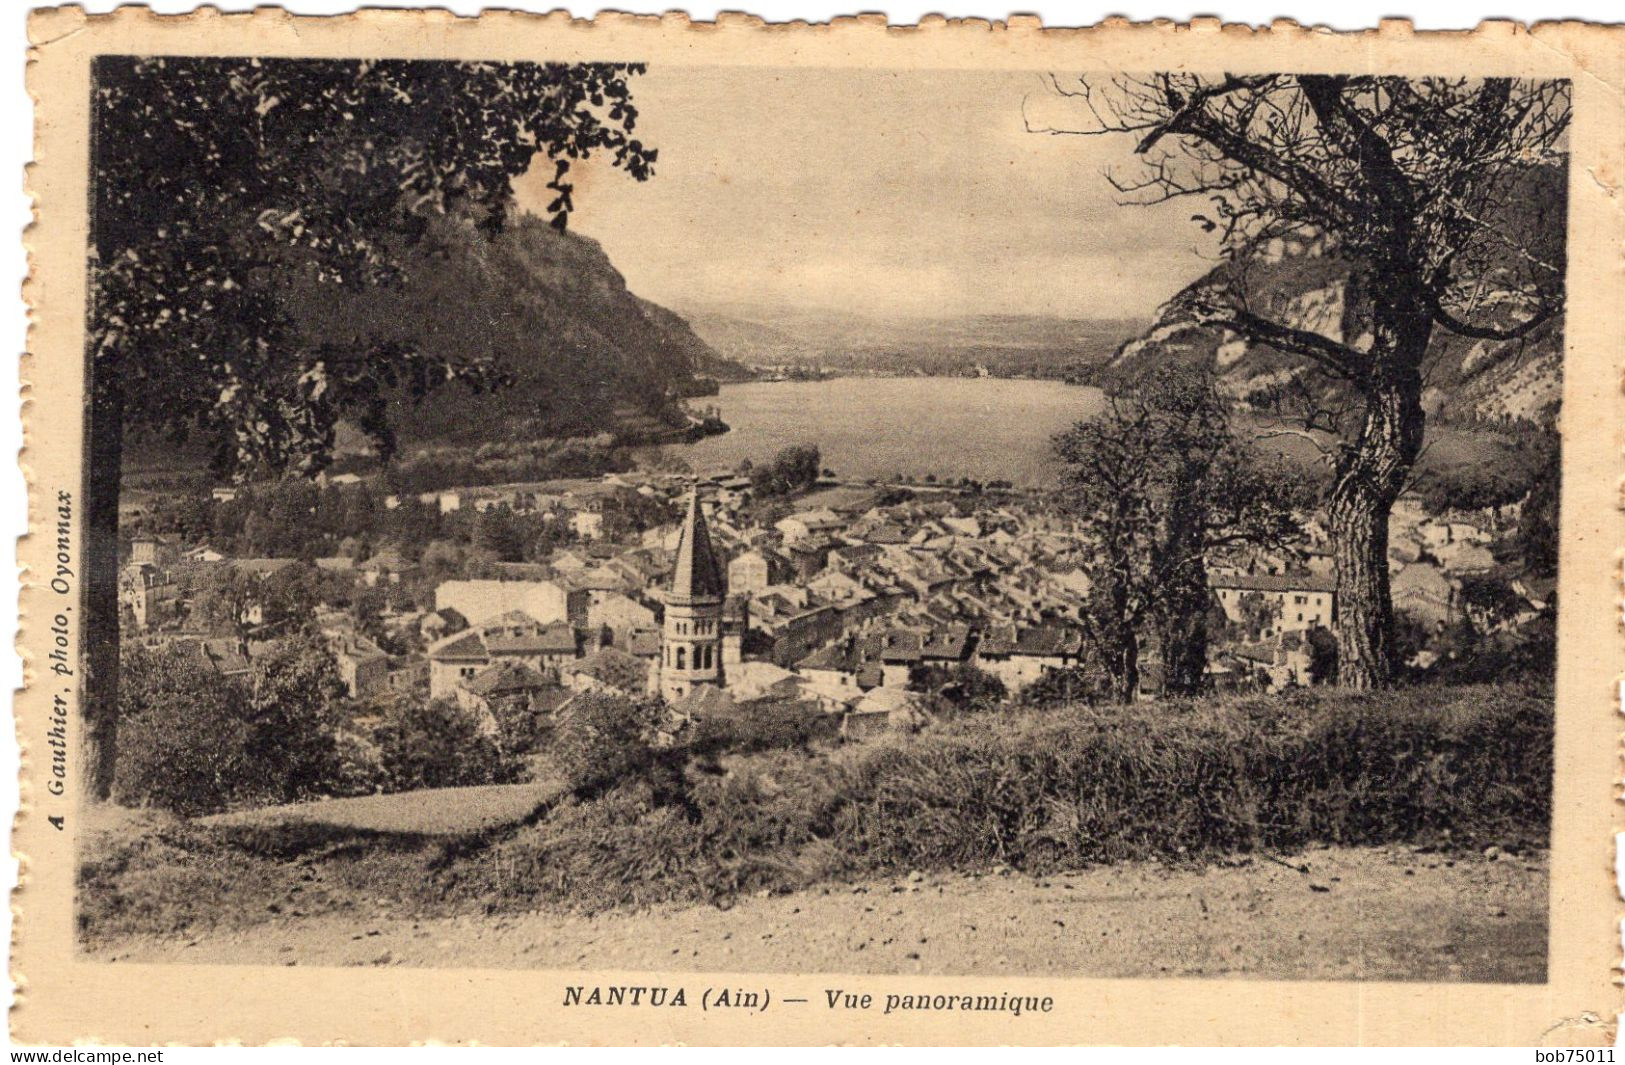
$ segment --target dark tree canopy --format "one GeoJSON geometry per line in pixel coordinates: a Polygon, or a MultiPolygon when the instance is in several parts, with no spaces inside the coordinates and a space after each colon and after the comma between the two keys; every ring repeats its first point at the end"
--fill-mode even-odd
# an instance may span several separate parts
{"type": "Polygon", "coordinates": [[[87,713],[85,749],[93,798],[110,795],[116,760],[118,708],[117,511],[125,432],[149,432],[177,441],[197,432],[211,445],[216,472],[312,474],[330,463],[339,419],[348,416],[388,454],[395,443],[386,413],[392,393],[417,398],[454,379],[477,388],[503,383],[494,365],[453,354],[432,357],[396,340],[302,335],[289,302],[292,292],[388,285],[400,281],[400,249],[422,239],[432,215],[454,213],[494,233],[508,214],[512,183],[540,157],[553,163],[551,221],[562,229],[572,208],[571,164],[601,152],[639,181],[650,176],[656,153],[634,137],[637,119],[629,83],[642,65],[107,56],[97,59],[93,73],[89,353],[92,387],[87,484],[87,713]]]}
{"type": "Polygon", "coordinates": [[[1085,568],[1092,586],[1084,617],[1085,629],[1121,700],[1131,699],[1138,687],[1141,639],[1153,633],[1161,647],[1166,687],[1187,694],[1202,683],[1206,657],[1208,604],[1207,557],[1213,552],[1247,545],[1284,546],[1302,537],[1294,509],[1302,487],[1281,464],[1267,463],[1233,433],[1210,373],[1187,370],[1149,375],[1109,391],[1105,410],[1092,421],[1080,423],[1056,437],[1055,449],[1065,464],[1063,499],[1091,548],[1085,568]]]}
{"type": "Polygon", "coordinates": [[[649,177],[656,153],[633,137],[637,116],[628,85],[639,64],[507,64],[413,61],[103,57],[95,68],[92,342],[98,386],[117,385],[121,410],[132,424],[176,435],[203,428],[221,442],[220,465],[315,470],[328,460],[339,415],[353,413],[362,427],[388,445],[383,395],[394,388],[419,396],[451,378],[486,384],[489,367],[429,361],[399,346],[337,345],[299,336],[282,300],[296,283],[368,286],[392,281],[391,245],[420,238],[432,213],[465,212],[490,229],[501,227],[509,208],[510,184],[539,155],[554,162],[552,219],[562,229],[572,206],[571,163],[601,151],[638,180],[649,177]]]}
{"type": "Polygon", "coordinates": [[[1053,89],[1079,106],[1076,126],[1039,133],[1132,138],[1139,163],[1133,175],[1107,175],[1127,204],[1191,199],[1207,205],[1192,220],[1219,235],[1229,265],[1180,297],[1193,320],[1293,358],[1354,398],[1330,423],[1305,425],[1337,435],[1329,510],[1338,585],[1339,680],[1348,687],[1371,688],[1391,680],[1396,658],[1386,556],[1388,516],[1421,451],[1425,418],[1421,401],[1430,342],[1436,328],[1485,341],[1520,341],[1546,326],[1563,308],[1566,139],[1571,89],[1566,81],[1331,75],[1160,74],[1052,81],[1053,89]],[[1342,320],[1335,329],[1307,328],[1284,307],[1260,305],[1249,292],[1248,271],[1278,244],[1315,248],[1347,265],[1342,320]],[[1509,204],[1531,200],[1546,214],[1530,227],[1509,224],[1509,204]]]}

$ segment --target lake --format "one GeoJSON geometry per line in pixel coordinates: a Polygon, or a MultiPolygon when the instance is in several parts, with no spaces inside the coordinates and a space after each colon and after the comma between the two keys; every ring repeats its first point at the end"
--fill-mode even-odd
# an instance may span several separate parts
{"type": "Polygon", "coordinates": [[[1100,411],[1103,402],[1099,390],[1052,381],[943,377],[874,378],[854,377],[812,382],[757,382],[723,385],[718,396],[693,401],[693,407],[715,405],[732,431],[673,449],[700,471],[733,467],[746,457],[759,464],[787,445],[812,442],[820,448],[824,464],[845,479],[893,478],[899,473],[942,478],[1004,479],[1026,487],[1056,482],[1060,466],[1049,450],[1055,433],[1100,411]]]}

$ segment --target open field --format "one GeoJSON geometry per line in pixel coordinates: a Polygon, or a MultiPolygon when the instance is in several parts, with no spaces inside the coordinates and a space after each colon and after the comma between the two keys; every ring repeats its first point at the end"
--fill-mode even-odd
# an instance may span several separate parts
{"type": "Polygon", "coordinates": [[[429,836],[470,834],[510,825],[527,818],[559,792],[559,786],[549,781],[517,784],[446,788],[328,800],[244,810],[198,818],[196,823],[211,827],[238,828],[311,824],[361,832],[429,836]]]}
{"type": "Polygon", "coordinates": [[[1540,982],[1545,974],[1547,883],[1545,855],[1451,855],[1403,847],[1311,849],[1285,859],[1307,873],[1258,856],[1201,868],[1170,868],[1144,861],[1040,877],[1014,872],[907,876],[740,900],[730,906],[666,906],[589,916],[543,912],[413,919],[363,899],[350,914],[298,917],[285,913],[248,928],[123,936],[96,943],[91,953],[101,960],[203,964],[334,965],[537,968],[584,966],[640,970],[715,970],[1119,977],[1194,976],[1281,979],[1373,979],[1484,982],[1540,982]]]}

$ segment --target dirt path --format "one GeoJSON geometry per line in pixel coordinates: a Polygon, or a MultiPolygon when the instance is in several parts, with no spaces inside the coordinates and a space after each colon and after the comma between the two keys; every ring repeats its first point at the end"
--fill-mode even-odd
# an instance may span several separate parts
{"type": "Polygon", "coordinates": [[[625,969],[1013,974],[1136,977],[1167,975],[1273,978],[1540,981],[1545,972],[1547,879],[1544,856],[1458,857],[1385,849],[1317,849],[1292,858],[1307,874],[1261,859],[1202,870],[1173,870],[1137,863],[1037,879],[1019,874],[920,876],[741,901],[731,908],[693,907],[583,917],[543,914],[415,920],[396,917],[282,919],[245,929],[194,937],[129,939],[96,951],[99,959],[153,962],[625,969]]]}

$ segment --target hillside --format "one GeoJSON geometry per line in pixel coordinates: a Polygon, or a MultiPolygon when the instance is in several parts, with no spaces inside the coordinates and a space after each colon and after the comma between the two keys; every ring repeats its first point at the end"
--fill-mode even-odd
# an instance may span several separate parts
{"type": "MultiPolygon", "coordinates": [[[[1122,376],[1178,361],[1214,366],[1227,393],[1267,411],[1275,403],[1275,394],[1300,379],[1322,394],[1333,386],[1305,370],[1303,361],[1264,345],[1250,345],[1195,321],[1190,304],[1196,293],[1215,288],[1244,291],[1251,310],[1285,323],[1358,345],[1362,327],[1356,290],[1363,265],[1339,256],[1322,243],[1290,244],[1278,241],[1257,250],[1243,265],[1226,261],[1164,303],[1150,329],[1119,348],[1106,369],[1107,376],[1122,376]]],[[[1563,320],[1559,314],[1519,341],[1499,342],[1465,338],[1436,327],[1424,371],[1424,407],[1436,422],[1463,424],[1523,419],[1548,428],[1554,424],[1560,399],[1563,320]]],[[[1542,169],[1525,176],[1496,223],[1509,238],[1504,248],[1521,246],[1547,262],[1563,262],[1563,175],[1542,169]]],[[[1495,284],[1508,263],[1490,261],[1483,319],[1504,327],[1520,318],[1509,294],[1495,284]]]]}
{"type": "Polygon", "coordinates": [[[312,337],[374,336],[402,341],[428,353],[457,361],[488,357],[511,376],[511,387],[478,396],[460,384],[444,387],[416,406],[402,393],[391,410],[404,439],[477,442],[613,432],[625,427],[682,424],[675,399],[692,391],[694,375],[728,374],[730,368],[676,314],[636,296],[595,240],[571,232],[562,233],[526,214],[493,237],[458,219],[438,219],[420,244],[393,249],[405,262],[405,284],[337,294],[330,285],[295,295],[303,326],[312,337]]]}
{"type": "Polygon", "coordinates": [[[768,307],[745,303],[683,308],[696,333],[720,354],[743,364],[761,366],[802,365],[834,370],[881,373],[965,374],[981,368],[1000,376],[1060,377],[1082,366],[1093,366],[1105,361],[1118,346],[1145,326],[1143,319],[1078,319],[1041,315],[984,315],[931,318],[868,315],[828,309],[768,307]]]}

